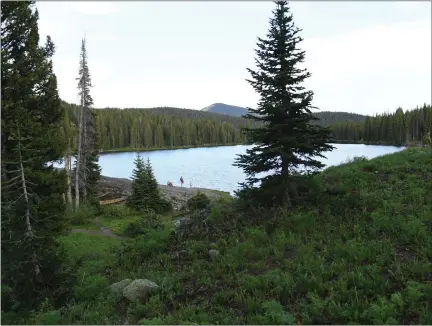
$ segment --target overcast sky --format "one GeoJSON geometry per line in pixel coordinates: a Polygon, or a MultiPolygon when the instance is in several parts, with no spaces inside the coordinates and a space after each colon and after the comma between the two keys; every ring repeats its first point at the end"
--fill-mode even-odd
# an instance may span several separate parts
{"type": "MultiPolygon", "coordinates": [[[[216,102],[242,106],[255,107],[258,97],[251,86],[244,80],[249,77],[246,68],[254,68],[254,51],[258,37],[264,37],[268,29],[268,21],[275,6],[271,1],[251,2],[204,2],[151,2],[147,1],[137,2],[53,2],[36,2],[40,14],[39,27],[42,40],[50,34],[56,46],[54,62],[61,99],[77,104],[77,91],[76,86],[81,38],[86,34],[89,65],[94,87],[92,91],[95,107],[147,107],[166,106],[199,109],[216,102]]],[[[408,109],[431,101],[431,2],[380,2],[376,1],[348,2],[297,2],[290,3],[296,25],[303,30],[301,47],[306,51],[306,66],[312,74],[306,86],[315,92],[314,104],[322,110],[343,111],[367,114],[394,110],[399,106],[408,109]]]]}

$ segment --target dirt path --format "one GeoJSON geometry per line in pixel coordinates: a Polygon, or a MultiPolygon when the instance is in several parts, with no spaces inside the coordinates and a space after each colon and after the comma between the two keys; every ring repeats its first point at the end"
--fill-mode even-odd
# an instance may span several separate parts
{"type": "Polygon", "coordinates": [[[94,221],[94,222],[100,229],[100,231],[95,230],[79,229],[73,229],[72,228],[71,233],[84,233],[92,235],[109,237],[114,238],[124,239],[128,237],[120,236],[115,234],[110,230],[102,226],[100,222],[98,216],[94,221]]]}

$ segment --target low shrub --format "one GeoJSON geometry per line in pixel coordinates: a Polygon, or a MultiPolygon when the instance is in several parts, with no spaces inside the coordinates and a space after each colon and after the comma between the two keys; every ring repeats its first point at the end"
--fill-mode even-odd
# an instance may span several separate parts
{"type": "Polygon", "coordinates": [[[162,216],[158,215],[152,210],[148,210],[145,214],[140,220],[129,223],[125,228],[123,234],[129,237],[135,237],[139,235],[145,234],[148,230],[153,229],[161,229],[164,227],[162,221],[162,216]]]}
{"type": "Polygon", "coordinates": [[[67,218],[71,224],[71,225],[75,226],[78,225],[82,225],[91,223],[93,221],[97,214],[97,210],[94,206],[85,204],[80,206],[79,210],[75,211],[71,211],[67,213],[67,218]]]}
{"type": "Polygon", "coordinates": [[[197,194],[190,198],[187,202],[187,207],[191,210],[195,210],[204,209],[208,208],[210,204],[210,200],[206,194],[199,192],[197,194]]]}

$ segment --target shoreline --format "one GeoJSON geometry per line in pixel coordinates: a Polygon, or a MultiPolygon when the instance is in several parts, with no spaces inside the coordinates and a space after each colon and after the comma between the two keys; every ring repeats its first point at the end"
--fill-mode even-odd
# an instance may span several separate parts
{"type": "Polygon", "coordinates": [[[100,149],[99,154],[121,153],[128,152],[143,152],[162,151],[175,150],[184,149],[205,148],[222,147],[226,147],[242,145],[248,145],[244,143],[233,143],[231,144],[207,144],[196,146],[192,145],[188,146],[166,147],[158,148],[122,148],[106,150],[100,149]]]}
{"type": "MultiPolygon", "coordinates": [[[[223,147],[240,146],[238,145],[246,146],[249,144],[243,143],[234,143],[232,144],[217,144],[211,145],[211,144],[195,146],[168,147],[156,148],[124,148],[105,150],[100,150],[98,154],[126,153],[135,152],[144,152],[163,151],[185,149],[204,148],[223,147]]],[[[357,145],[378,146],[383,146],[406,147],[418,147],[422,145],[415,143],[407,144],[401,144],[381,142],[372,142],[350,141],[332,141],[331,144],[353,144],[357,145]]]]}
{"type": "MultiPolygon", "coordinates": [[[[232,197],[230,193],[214,189],[194,187],[189,187],[169,186],[161,184],[158,184],[158,188],[162,197],[171,202],[176,211],[186,204],[188,200],[199,192],[208,196],[209,198],[214,200],[225,197],[232,197]]],[[[132,180],[127,178],[116,178],[102,175],[98,183],[98,193],[103,195],[98,198],[101,200],[114,199],[124,197],[129,195],[131,190],[132,180]]]]}

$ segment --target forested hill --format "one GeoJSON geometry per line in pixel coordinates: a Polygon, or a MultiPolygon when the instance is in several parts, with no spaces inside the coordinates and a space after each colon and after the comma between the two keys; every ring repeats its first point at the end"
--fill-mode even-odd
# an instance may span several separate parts
{"type": "MultiPolygon", "coordinates": [[[[340,122],[361,122],[365,120],[367,116],[359,114],[344,112],[317,111],[313,114],[320,119],[316,124],[327,126],[340,122]]],[[[215,103],[200,110],[204,112],[215,113],[224,116],[229,116],[240,117],[248,113],[248,109],[246,107],[242,107],[220,103],[215,103]]]]}
{"type": "MultiPolygon", "coordinates": [[[[119,109],[113,108],[93,109],[100,146],[102,150],[145,148],[173,148],[193,146],[239,144],[244,142],[246,137],[241,133],[242,128],[253,126],[252,122],[242,118],[227,116],[195,110],[173,108],[168,107],[145,109],[119,109]]],[[[77,110],[78,106],[62,102],[68,113],[65,118],[64,125],[72,123],[76,126],[77,122],[77,110]]]]}
{"type": "MultiPolygon", "coordinates": [[[[227,145],[244,143],[246,139],[240,129],[247,127],[253,127],[253,122],[240,117],[197,110],[183,109],[167,107],[144,109],[119,109],[113,108],[93,109],[101,150],[172,148],[212,145],[227,145]]],[[[430,104],[410,111],[397,110],[394,114],[384,114],[371,117],[352,113],[323,111],[315,114],[319,119],[318,124],[332,127],[335,142],[354,142],[379,143],[396,145],[421,141],[425,130],[432,130],[431,121],[432,114],[430,104]]],[[[63,124],[76,124],[77,105],[62,102],[68,113],[63,124]]],[[[72,144],[75,148],[77,144],[72,144]]]]}
{"type": "Polygon", "coordinates": [[[357,122],[355,123],[363,122],[366,120],[367,116],[359,114],[344,112],[339,112],[321,111],[323,112],[318,112],[314,113],[315,116],[321,120],[317,120],[317,124],[325,126],[330,126],[340,122],[357,122]]]}

